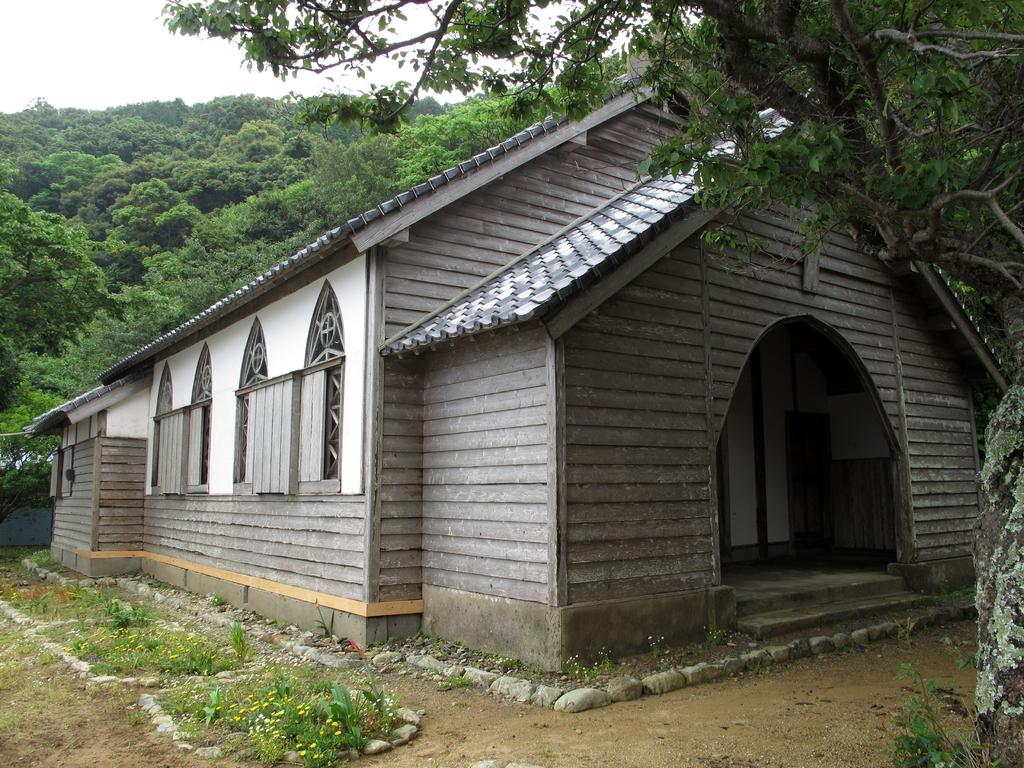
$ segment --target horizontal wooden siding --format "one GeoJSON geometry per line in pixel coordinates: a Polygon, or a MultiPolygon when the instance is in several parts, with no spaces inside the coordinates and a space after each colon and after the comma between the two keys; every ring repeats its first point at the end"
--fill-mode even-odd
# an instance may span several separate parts
{"type": "Polygon", "coordinates": [[[449,351],[434,353],[426,361],[423,396],[422,580],[428,584],[498,596],[541,602],[548,601],[549,537],[547,487],[549,441],[547,371],[548,339],[542,329],[535,328],[462,343],[449,351]]]}

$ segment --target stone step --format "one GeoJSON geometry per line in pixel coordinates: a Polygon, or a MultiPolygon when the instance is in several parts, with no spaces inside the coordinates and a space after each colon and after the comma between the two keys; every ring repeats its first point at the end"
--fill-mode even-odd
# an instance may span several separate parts
{"type": "Polygon", "coordinates": [[[849,620],[895,611],[907,610],[933,602],[929,597],[909,592],[890,593],[786,608],[747,616],[736,621],[738,629],[757,638],[766,638],[849,620]]]}
{"type": "Polygon", "coordinates": [[[906,592],[906,586],[902,577],[871,573],[853,577],[841,582],[789,589],[748,591],[738,589],[736,597],[737,617],[741,618],[789,609],[809,609],[815,605],[855,599],[899,594],[906,592]]]}

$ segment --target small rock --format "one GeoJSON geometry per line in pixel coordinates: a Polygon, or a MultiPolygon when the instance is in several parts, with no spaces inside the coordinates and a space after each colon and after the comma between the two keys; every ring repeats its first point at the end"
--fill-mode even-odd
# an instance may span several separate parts
{"type": "Polygon", "coordinates": [[[500,677],[493,682],[489,689],[490,692],[499,695],[514,699],[521,702],[526,702],[530,700],[536,688],[534,684],[528,681],[513,677],[507,676],[500,677]]]}
{"type": "Polygon", "coordinates": [[[396,710],[396,715],[397,719],[405,723],[417,726],[419,726],[421,721],[420,715],[416,712],[407,708],[400,708],[396,710]]]}
{"type": "Polygon", "coordinates": [[[152,717],[152,723],[159,726],[161,725],[165,725],[173,723],[172,719],[166,715],[160,714],[152,717]]]}
{"type": "Polygon", "coordinates": [[[392,744],[386,741],[374,739],[368,742],[363,749],[363,753],[367,755],[372,755],[381,754],[390,751],[392,748],[392,744]]]}
{"type": "Polygon", "coordinates": [[[157,726],[156,732],[159,734],[169,733],[173,733],[177,730],[177,726],[172,722],[168,723],[163,723],[157,726]]]}
{"type": "Polygon", "coordinates": [[[847,648],[851,642],[850,634],[840,632],[833,635],[831,639],[835,649],[840,650],[847,648]]]}
{"type": "Polygon", "coordinates": [[[556,701],[553,707],[555,711],[570,713],[576,713],[610,705],[611,700],[608,694],[604,691],[592,688],[581,688],[566,693],[556,701]]]}
{"type": "Polygon", "coordinates": [[[215,678],[222,680],[229,680],[234,678],[234,672],[229,670],[227,671],[222,671],[215,674],[215,678]]]}
{"type": "Polygon", "coordinates": [[[644,690],[644,686],[643,682],[636,678],[627,676],[620,676],[609,681],[606,687],[606,691],[613,702],[628,701],[634,700],[640,698],[643,694],[644,690]]]}
{"type": "Polygon", "coordinates": [[[219,759],[222,755],[222,750],[216,746],[209,747],[204,747],[196,749],[195,752],[196,756],[205,759],[219,759]]]}
{"type": "Polygon", "coordinates": [[[446,677],[451,678],[461,677],[464,673],[464,667],[457,665],[447,666],[443,671],[443,675],[446,677]]]}
{"type": "Polygon", "coordinates": [[[868,630],[861,628],[853,631],[850,635],[851,640],[858,645],[866,645],[871,642],[868,630]]]}
{"type": "Polygon", "coordinates": [[[445,665],[430,654],[421,656],[409,656],[408,660],[416,666],[432,672],[443,673],[445,665]]]}
{"type": "Polygon", "coordinates": [[[496,760],[482,760],[484,761],[479,761],[471,765],[470,768],[505,768],[505,764],[496,760]]]}
{"type": "Polygon", "coordinates": [[[781,663],[789,660],[790,656],[790,648],[787,646],[770,646],[764,649],[773,663],[781,663]]]}
{"type": "Polygon", "coordinates": [[[889,621],[877,625],[882,637],[893,637],[898,635],[899,631],[899,627],[895,622],[889,621]]]}
{"type": "Polygon", "coordinates": [[[727,657],[712,665],[722,669],[725,676],[733,676],[741,673],[745,669],[746,665],[744,661],[739,657],[727,657]]]}
{"type": "Polygon", "coordinates": [[[821,636],[810,637],[808,641],[810,652],[815,655],[818,655],[831,652],[836,648],[832,638],[821,636]]]}
{"type": "Polygon", "coordinates": [[[530,702],[535,705],[547,708],[552,706],[565,692],[561,689],[556,687],[545,685],[538,685],[530,698],[530,702]]]}
{"type": "Polygon", "coordinates": [[[867,631],[869,641],[875,642],[881,639],[885,636],[882,629],[882,625],[872,625],[866,628],[866,633],[867,631]]]}
{"type": "Polygon", "coordinates": [[[803,658],[811,655],[811,651],[808,640],[805,637],[791,641],[788,645],[790,652],[790,659],[796,659],[803,658]]]}
{"type": "Polygon", "coordinates": [[[464,676],[473,681],[474,684],[480,687],[489,688],[494,681],[498,679],[499,675],[476,668],[467,666],[463,671],[464,676]]]}
{"type": "Polygon", "coordinates": [[[372,659],[372,664],[376,666],[381,666],[399,661],[403,658],[401,652],[392,651],[377,653],[372,659]]]}
{"type": "Polygon", "coordinates": [[[642,683],[643,689],[645,693],[653,695],[659,695],[683,688],[687,685],[687,678],[680,672],[676,670],[669,670],[667,671],[653,674],[643,678],[642,683]]]}
{"type": "Polygon", "coordinates": [[[392,742],[393,746],[400,746],[409,742],[419,730],[415,725],[407,724],[393,730],[392,734],[393,738],[392,742]]]}
{"type": "Polygon", "coordinates": [[[769,654],[764,649],[758,649],[742,654],[739,659],[743,662],[745,669],[750,670],[756,669],[770,662],[769,654]]]}
{"type": "Polygon", "coordinates": [[[541,767],[534,764],[521,763],[517,762],[507,764],[505,768],[539,768],[541,767]]]}
{"type": "Polygon", "coordinates": [[[302,759],[297,751],[289,751],[284,754],[283,761],[290,763],[301,763],[302,759]]]}
{"type": "Polygon", "coordinates": [[[190,751],[194,750],[194,746],[192,744],[182,741],[178,741],[174,743],[176,747],[184,751],[190,751]]]}
{"type": "Polygon", "coordinates": [[[147,712],[156,706],[157,704],[154,696],[150,694],[141,694],[137,701],[137,706],[147,712]]]}
{"type": "Polygon", "coordinates": [[[696,685],[715,681],[719,679],[723,676],[724,672],[722,668],[702,662],[695,665],[683,668],[679,670],[686,678],[688,685],[696,685]]]}

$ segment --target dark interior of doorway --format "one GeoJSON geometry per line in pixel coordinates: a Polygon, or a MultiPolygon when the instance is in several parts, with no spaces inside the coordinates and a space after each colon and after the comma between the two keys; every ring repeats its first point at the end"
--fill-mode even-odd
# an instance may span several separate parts
{"type": "MultiPolygon", "coordinates": [[[[751,395],[753,446],[749,462],[739,465],[729,458],[729,441],[724,427],[718,445],[718,501],[723,564],[746,562],[799,562],[808,565],[835,563],[871,567],[895,560],[896,536],[894,463],[891,455],[864,457],[846,455],[848,423],[833,431],[834,408],[804,407],[796,391],[799,378],[796,368],[811,366],[824,381],[829,404],[843,402],[842,396],[866,393],[864,377],[833,340],[810,324],[796,322],[775,327],[753,351],[747,364],[751,395]],[[756,544],[734,547],[730,529],[730,472],[748,472],[754,482],[754,503],[756,510],[756,544]],[[778,449],[785,452],[785,477],[789,540],[770,539],[768,527],[767,456],[778,449]],[[765,368],[788,364],[792,393],[783,414],[765,412],[774,406],[765,395],[765,368]],[[776,425],[784,423],[784,445],[766,443],[765,420],[774,416],[776,425]],[[785,334],[785,343],[764,343],[770,334],[785,334]],[[788,350],[784,360],[777,352],[780,348],[788,350]]],[[[879,420],[884,416],[876,412],[870,415],[879,420]]]]}

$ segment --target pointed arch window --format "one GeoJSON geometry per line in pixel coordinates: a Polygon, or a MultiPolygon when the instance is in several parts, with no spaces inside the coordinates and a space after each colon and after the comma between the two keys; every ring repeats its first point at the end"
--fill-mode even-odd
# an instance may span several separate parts
{"type": "Polygon", "coordinates": [[[151,486],[161,492],[167,494],[180,493],[182,483],[183,433],[184,415],[181,409],[175,411],[173,407],[173,387],[169,363],[164,363],[158,387],[154,423],[152,453],[151,486]]]}
{"type": "Polygon", "coordinates": [[[247,341],[243,359],[243,364],[240,382],[240,387],[251,386],[267,379],[267,350],[261,325],[258,319],[255,319],[247,341]]]}
{"type": "Polygon", "coordinates": [[[204,344],[197,365],[192,392],[192,406],[189,413],[189,449],[188,488],[189,492],[204,492],[208,491],[210,458],[212,399],[212,368],[208,346],[204,344]]]}
{"type": "Polygon", "coordinates": [[[299,472],[300,490],[319,492],[338,489],[341,461],[343,386],[345,350],[342,315],[339,301],[329,282],[325,282],[314,307],[307,337],[306,356],[307,369],[302,378],[300,435],[304,436],[299,445],[299,472]]]}
{"type": "MultiPolygon", "coordinates": [[[[239,484],[251,482],[250,473],[250,429],[252,397],[251,391],[243,391],[238,396],[236,407],[236,443],[234,481],[239,484]]],[[[253,386],[268,379],[267,349],[261,325],[257,317],[253,322],[245,347],[240,378],[240,389],[253,386]]]]}
{"type": "Polygon", "coordinates": [[[151,476],[151,485],[155,487],[160,485],[159,478],[161,417],[173,409],[173,390],[169,364],[164,364],[158,388],[154,424],[151,476]]]}
{"type": "Polygon", "coordinates": [[[307,366],[319,364],[330,360],[344,357],[343,327],[340,308],[336,295],[329,283],[325,282],[315,307],[308,335],[306,361],[307,366]]]}

